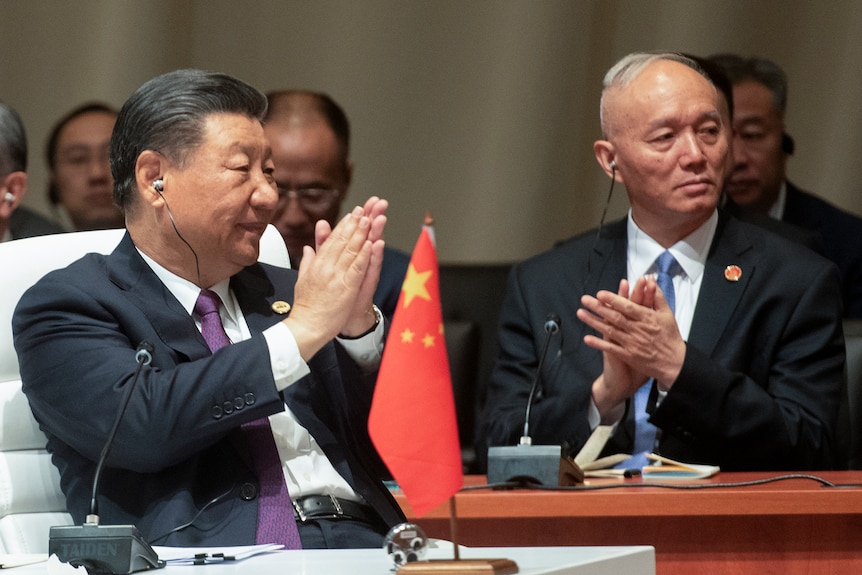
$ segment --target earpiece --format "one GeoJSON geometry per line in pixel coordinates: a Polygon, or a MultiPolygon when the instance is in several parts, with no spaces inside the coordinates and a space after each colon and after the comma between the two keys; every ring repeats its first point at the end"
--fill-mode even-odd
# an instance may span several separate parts
{"type": "Polygon", "coordinates": [[[610,169],[614,172],[617,168],[617,166],[614,160],[612,160],[609,165],[610,169]]]}
{"type": "Polygon", "coordinates": [[[15,200],[15,195],[11,192],[6,192],[3,200],[9,203],[13,203],[15,200]]]}
{"type": "Polygon", "coordinates": [[[164,184],[163,180],[160,178],[153,181],[153,186],[156,192],[160,194],[164,191],[164,184]]]}

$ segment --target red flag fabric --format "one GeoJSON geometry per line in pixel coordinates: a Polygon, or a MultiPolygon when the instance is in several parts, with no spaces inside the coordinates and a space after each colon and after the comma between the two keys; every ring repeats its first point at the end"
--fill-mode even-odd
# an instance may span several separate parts
{"type": "Polygon", "coordinates": [[[448,359],[444,338],[439,288],[439,272],[432,227],[425,225],[420,235],[412,256],[389,332],[380,367],[368,423],[370,437],[417,516],[421,516],[453,496],[464,485],[457,424],[448,359]]]}

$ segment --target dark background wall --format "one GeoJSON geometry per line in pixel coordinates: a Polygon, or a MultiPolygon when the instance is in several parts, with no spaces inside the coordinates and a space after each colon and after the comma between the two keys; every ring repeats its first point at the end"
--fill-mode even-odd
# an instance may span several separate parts
{"type": "MultiPolygon", "coordinates": [[[[469,0],[245,0],[75,0],[0,0],[0,98],[22,112],[31,140],[31,190],[25,203],[47,213],[43,144],[53,121],[83,100],[102,99],[119,106],[145,79],[177,67],[197,67],[229,72],[263,89],[304,87],[327,91],[343,104],[353,122],[356,175],[351,197],[357,203],[372,193],[391,199],[388,242],[405,250],[412,249],[427,209],[434,213],[441,262],[509,262],[540,252],[557,240],[596,225],[601,213],[608,182],[593,158],[592,143],[599,135],[597,107],[602,75],[616,59],[634,50],[668,49],[706,55],[724,50],[771,57],[786,69],[791,82],[788,128],[798,144],[789,165],[790,178],[848,210],[862,214],[862,163],[856,159],[862,144],[862,35],[862,3],[851,0],[832,2],[752,0],[469,0]]],[[[612,202],[611,216],[623,215],[627,206],[622,190],[612,202]]]]}

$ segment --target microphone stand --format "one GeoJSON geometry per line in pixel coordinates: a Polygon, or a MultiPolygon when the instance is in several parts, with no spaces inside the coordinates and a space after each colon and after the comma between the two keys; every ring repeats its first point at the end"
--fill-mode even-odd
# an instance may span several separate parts
{"type": "Polygon", "coordinates": [[[517,446],[494,446],[488,448],[488,465],[487,478],[490,485],[502,483],[533,483],[548,486],[573,485],[584,481],[584,471],[571,459],[563,456],[561,445],[551,445],[533,446],[529,431],[530,418],[532,405],[539,386],[543,366],[552,338],[560,329],[560,317],[552,312],[547,317],[544,327],[547,334],[527,402],[523,434],[517,446]]]}
{"type": "Polygon", "coordinates": [[[163,568],[165,564],[142,536],[134,525],[100,526],[98,512],[98,487],[102,471],[111,449],[114,438],[139,377],[142,367],[151,363],[153,346],[145,341],[138,346],[135,358],[137,363],[133,378],[122,399],[120,408],[99,458],[94,475],[89,514],[82,526],[52,526],[49,532],[49,554],[55,554],[62,561],[72,565],[85,567],[90,574],[124,575],[142,570],[163,568]]]}

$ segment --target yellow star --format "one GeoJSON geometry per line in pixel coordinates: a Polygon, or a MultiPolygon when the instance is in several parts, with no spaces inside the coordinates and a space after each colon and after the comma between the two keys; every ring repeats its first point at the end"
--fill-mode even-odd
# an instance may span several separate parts
{"type": "Polygon", "coordinates": [[[434,346],[435,342],[435,337],[429,334],[426,334],[423,338],[422,340],[426,349],[434,346]]]}
{"type": "Polygon", "coordinates": [[[417,272],[413,264],[410,263],[402,288],[405,295],[404,304],[405,308],[409,306],[414,297],[418,297],[427,301],[431,301],[431,297],[426,288],[426,284],[432,274],[431,270],[423,272],[417,272]]]}
{"type": "Polygon", "coordinates": [[[408,329],[405,329],[401,334],[401,339],[402,343],[411,343],[413,342],[414,332],[408,329]]]}

